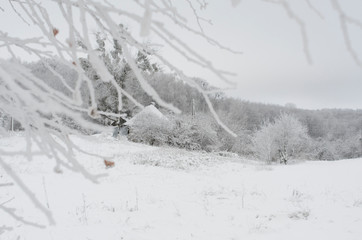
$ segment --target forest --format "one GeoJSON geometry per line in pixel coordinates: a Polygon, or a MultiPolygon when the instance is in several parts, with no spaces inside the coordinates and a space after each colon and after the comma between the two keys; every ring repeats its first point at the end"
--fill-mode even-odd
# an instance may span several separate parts
{"type": "MultiPolygon", "coordinates": [[[[269,104],[255,103],[236,98],[229,97],[225,92],[220,91],[208,84],[206,80],[194,78],[194,82],[197,86],[191,86],[172,72],[163,70],[163,66],[152,61],[152,55],[138,51],[134,56],[135,61],[147,81],[164,101],[171,104],[183,112],[177,115],[168,109],[156,104],[157,108],[169,119],[166,123],[156,118],[152,120],[144,121],[132,127],[128,139],[136,142],[140,142],[152,145],[165,145],[192,150],[231,152],[247,158],[259,159],[268,163],[275,162],[281,162],[286,163],[290,160],[334,160],[360,157],[362,153],[362,110],[338,109],[330,109],[312,110],[298,109],[293,103],[282,106],[269,104]],[[196,88],[200,88],[207,92],[213,108],[222,122],[238,136],[233,136],[221,127],[210,113],[210,109],[204,95],[196,88]]],[[[97,33],[97,42],[99,55],[119,86],[132,94],[133,98],[144,107],[154,103],[153,98],[143,89],[123,55],[122,48],[115,39],[110,45],[105,36],[97,33]]],[[[90,62],[88,57],[78,59],[83,69],[94,84],[98,111],[105,113],[123,114],[125,120],[129,119],[143,109],[124,95],[122,96],[123,108],[120,112],[117,108],[118,98],[116,89],[109,83],[103,82],[90,62]]],[[[74,88],[78,77],[77,71],[73,70],[56,58],[51,58],[37,62],[23,63],[36,76],[54,89],[68,96],[72,95],[68,88],[74,88]]],[[[101,115],[95,119],[88,117],[90,121],[104,126],[114,125],[120,120],[116,117],[101,115]]],[[[69,116],[62,116],[62,121],[72,128],[89,134],[95,132],[88,130],[69,116]]],[[[10,129],[10,118],[3,114],[1,119],[3,127],[10,129]]],[[[89,101],[90,96],[83,86],[82,94],[83,102],[89,101]]],[[[15,121],[15,130],[22,129],[20,125],[15,121]]],[[[84,47],[80,41],[79,46],[84,47]]]]}

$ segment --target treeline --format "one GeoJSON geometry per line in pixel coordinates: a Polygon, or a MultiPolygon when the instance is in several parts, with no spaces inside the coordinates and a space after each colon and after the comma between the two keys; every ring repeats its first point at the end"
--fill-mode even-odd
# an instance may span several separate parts
{"type": "MultiPolygon", "coordinates": [[[[161,145],[166,144],[182,148],[212,151],[225,151],[237,153],[244,156],[269,161],[287,161],[294,158],[328,160],[360,157],[362,153],[361,133],[362,125],[362,110],[327,109],[319,110],[308,110],[298,109],[291,105],[285,106],[255,103],[229,97],[222,92],[218,92],[204,81],[199,79],[193,79],[203,90],[213,90],[209,97],[220,119],[239,136],[234,138],[219,126],[212,117],[203,95],[195,88],[190,86],[173,74],[164,73],[161,67],[151,61],[149,53],[139,52],[135,55],[134,60],[143,76],[165,101],[171,103],[182,111],[182,116],[173,115],[165,109],[161,109],[171,120],[170,125],[164,124],[152,126],[152,120],[149,126],[139,126],[130,137],[135,141],[161,145]],[[157,137],[157,132],[164,134],[157,137]],[[195,116],[190,116],[193,111],[195,116]]],[[[123,51],[119,44],[115,41],[107,47],[105,38],[97,34],[98,54],[119,86],[128,92],[142,105],[150,105],[153,100],[142,88],[134,73],[123,55],[123,51]]],[[[98,109],[104,112],[123,113],[129,118],[136,114],[140,109],[131,101],[123,95],[123,109],[118,111],[118,95],[116,89],[102,80],[91,64],[87,57],[78,59],[81,66],[94,86],[98,109]]],[[[34,74],[56,90],[70,97],[69,88],[75,88],[79,75],[66,64],[55,59],[46,59],[42,61],[26,64],[34,74]]],[[[83,104],[88,106],[90,97],[85,83],[81,88],[83,104]]],[[[118,120],[104,117],[97,120],[101,124],[108,125],[118,120]]],[[[64,123],[74,128],[83,129],[69,118],[64,117],[64,123]]]]}
{"type": "MultiPolygon", "coordinates": [[[[209,96],[213,105],[221,120],[239,136],[235,138],[224,131],[212,118],[206,102],[201,93],[181,80],[176,79],[175,75],[162,72],[157,67],[150,64],[147,56],[138,53],[136,59],[137,63],[142,66],[144,76],[155,89],[162,99],[173,104],[183,112],[182,116],[173,116],[165,109],[159,109],[175,121],[184,123],[185,129],[168,129],[171,134],[175,132],[193,132],[193,134],[182,134],[186,137],[182,141],[192,143],[190,149],[201,149],[211,151],[225,151],[234,152],[247,157],[260,157],[260,151],[256,147],[256,140],[257,133],[267,126],[272,126],[282,115],[287,115],[297,119],[306,130],[307,137],[302,144],[304,149],[288,151],[288,158],[295,158],[327,160],[361,157],[362,153],[361,135],[362,119],[362,110],[335,109],[307,110],[268,104],[254,103],[226,96],[224,93],[214,93],[209,96]],[[193,106],[197,117],[190,118],[193,106]],[[205,144],[197,145],[201,138],[205,144]],[[203,133],[202,126],[208,126],[203,133]]],[[[70,86],[74,86],[78,74],[53,58],[46,61],[28,64],[36,76],[44,80],[54,88],[69,94],[57,77],[48,68],[50,67],[63,76],[70,86]]],[[[82,59],[83,67],[87,71],[95,86],[99,110],[117,112],[117,96],[115,91],[102,82],[86,60],[82,59]]],[[[133,73],[123,60],[121,67],[115,68],[110,64],[112,72],[119,71],[115,75],[122,86],[133,95],[135,99],[144,105],[149,105],[153,100],[142,89],[133,73]]],[[[124,100],[125,105],[123,110],[130,118],[140,110],[131,102],[124,100]]],[[[283,161],[282,150],[274,147],[272,156],[268,161],[283,161]]],[[[205,81],[195,79],[197,83],[205,90],[212,89],[205,81]]],[[[173,136],[162,136],[166,144],[176,137],[173,136]]],[[[109,119],[105,118],[98,121],[102,124],[110,124],[109,119]]],[[[142,141],[142,132],[138,131],[140,136],[132,136],[138,141],[142,141]]],[[[188,145],[179,143],[177,138],[174,145],[180,147],[188,145]]],[[[105,53],[104,58],[112,58],[105,53]]],[[[120,64],[119,58],[114,64],[120,64]]],[[[82,94],[87,97],[87,93],[82,94]]]]}
{"type": "MultiPolygon", "coordinates": [[[[299,109],[292,106],[283,106],[267,104],[255,103],[234,98],[228,97],[221,93],[210,96],[212,103],[221,120],[239,136],[236,139],[230,136],[220,128],[216,129],[219,139],[221,142],[220,150],[231,151],[244,155],[252,156],[256,155],[254,138],[256,133],[261,130],[266,123],[275,123],[282,116],[286,114],[295,118],[305,127],[308,138],[304,144],[304,153],[298,157],[302,158],[324,160],[330,160],[361,157],[362,153],[362,144],[361,140],[362,126],[362,110],[338,109],[307,110],[303,109],[299,109]]],[[[186,114],[190,114],[192,109],[192,100],[195,104],[196,114],[209,114],[209,110],[202,95],[182,81],[174,79],[173,75],[166,75],[162,74],[162,78],[158,75],[154,75],[150,81],[155,88],[163,98],[172,103],[186,114]]],[[[198,82],[208,89],[207,83],[198,82]]]]}

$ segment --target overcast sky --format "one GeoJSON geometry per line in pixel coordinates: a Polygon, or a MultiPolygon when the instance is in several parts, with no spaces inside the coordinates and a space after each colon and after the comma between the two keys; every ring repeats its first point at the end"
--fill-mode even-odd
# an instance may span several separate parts
{"type": "MultiPolygon", "coordinates": [[[[226,45],[244,52],[242,55],[235,55],[212,49],[205,44],[199,44],[195,46],[219,66],[238,74],[234,79],[238,84],[237,90],[229,91],[231,95],[245,100],[283,105],[287,103],[295,103],[297,107],[310,109],[327,108],[362,108],[362,68],[357,66],[347,51],[340,25],[338,15],[332,6],[330,0],[311,1],[322,15],[323,19],[307,5],[307,1],[295,0],[288,1],[293,11],[305,22],[310,50],[313,62],[311,66],[307,61],[303,49],[302,37],[299,26],[291,19],[280,5],[253,0],[245,0],[236,8],[232,8],[229,1],[210,1],[205,15],[213,20],[213,26],[205,28],[206,32],[226,45]]],[[[345,12],[362,21],[362,1],[344,0],[339,2],[345,12]]],[[[354,26],[348,26],[352,42],[358,54],[362,57],[362,30],[354,26]]],[[[214,76],[202,73],[205,78],[215,81],[214,76]]]]}
{"type": "MultiPolygon", "coordinates": [[[[201,16],[213,21],[212,27],[208,23],[203,24],[205,33],[227,46],[244,52],[240,55],[232,54],[211,45],[197,37],[176,28],[172,30],[189,45],[220,68],[236,73],[237,77],[231,77],[237,84],[237,88],[228,91],[228,95],[251,101],[283,105],[287,103],[294,103],[297,107],[310,109],[327,108],[362,108],[362,68],[357,66],[348,52],[343,37],[337,12],[333,8],[330,0],[310,1],[324,18],[321,18],[313,9],[308,6],[308,1],[298,0],[289,0],[291,9],[303,20],[306,26],[309,47],[313,63],[311,66],[307,61],[303,49],[302,37],[299,26],[289,17],[285,10],[279,5],[260,0],[243,0],[235,9],[231,5],[231,1],[209,0],[209,4],[206,10],[200,11],[201,16]]],[[[20,37],[28,37],[36,35],[37,31],[31,26],[27,26],[20,21],[13,11],[6,11],[1,15],[0,30],[11,33],[20,37]]],[[[192,76],[199,76],[219,86],[223,86],[217,78],[204,69],[197,68],[166,47],[158,49],[164,56],[172,59],[173,63],[192,76]]],[[[352,0],[339,0],[340,4],[345,12],[362,21],[362,1],[352,0]]],[[[362,56],[362,29],[354,26],[348,26],[353,46],[358,54],[362,56]]],[[[173,1],[189,20],[189,24],[195,24],[194,17],[191,10],[178,4],[184,1],[173,1]]],[[[151,36],[144,40],[157,42],[158,39],[151,36]]],[[[117,0],[117,4],[124,2],[130,3],[130,0],[117,0]]],[[[132,23],[124,22],[129,25],[131,30],[135,30],[132,23]]],[[[0,6],[7,9],[6,3],[2,2],[0,6]]],[[[132,8],[132,4],[125,4],[128,8],[132,8]]],[[[170,23],[165,22],[166,26],[170,23]]]]}

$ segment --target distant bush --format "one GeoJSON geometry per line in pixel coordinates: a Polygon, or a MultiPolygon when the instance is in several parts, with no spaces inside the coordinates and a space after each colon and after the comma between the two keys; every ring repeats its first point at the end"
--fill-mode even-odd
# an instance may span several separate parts
{"type": "Polygon", "coordinates": [[[208,118],[204,116],[200,116],[192,118],[188,116],[176,117],[170,120],[162,119],[156,116],[148,115],[150,116],[143,116],[135,121],[130,128],[128,139],[132,141],[156,146],[165,145],[191,150],[199,150],[212,151],[216,149],[218,144],[217,135],[208,118]]]}
{"type": "Polygon", "coordinates": [[[129,132],[128,139],[134,142],[143,143],[151,145],[159,146],[164,145],[169,145],[172,134],[173,124],[169,120],[160,118],[156,116],[152,115],[142,115],[134,121],[132,125],[129,132]]]}
{"type": "Polygon", "coordinates": [[[215,130],[216,126],[212,118],[205,114],[200,114],[194,117],[190,116],[185,116],[177,120],[179,124],[176,124],[174,140],[176,146],[192,150],[200,150],[211,151],[216,150],[219,144],[217,134],[215,130]]]}
{"type": "Polygon", "coordinates": [[[291,157],[295,158],[302,157],[308,151],[307,147],[309,140],[306,127],[302,125],[300,121],[296,118],[290,115],[286,114],[282,114],[274,123],[266,123],[262,126],[260,130],[256,132],[253,138],[254,150],[258,158],[267,162],[275,161],[278,160],[286,164],[291,157]]]}
{"type": "Polygon", "coordinates": [[[362,156],[361,148],[362,148],[360,139],[359,134],[355,134],[357,135],[343,138],[345,139],[339,139],[331,140],[320,138],[312,141],[313,144],[310,149],[310,152],[312,156],[310,159],[321,160],[331,160],[344,159],[357,158],[362,156]]]}

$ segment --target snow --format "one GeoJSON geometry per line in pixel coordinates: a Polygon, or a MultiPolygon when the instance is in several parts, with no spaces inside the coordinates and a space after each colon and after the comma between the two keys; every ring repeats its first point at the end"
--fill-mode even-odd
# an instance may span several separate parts
{"type": "Polygon", "coordinates": [[[142,111],[141,111],[132,118],[125,123],[125,125],[131,126],[132,125],[137,121],[140,120],[141,122],[143,118],[145,121],[148,117],[149,116],[154,116],[159,119],[162,120],[169,120],[152,104],[142,109],[142,111]]]}
{"type": "MultiPolygon", "coordinates": [[[[88,137],[71,137],[81,148],[89,152],[106,156],[115,162],[115,167],[106,169],[103,163],[103,159],[78,153],[77,158],[90,173],[97,174],[108,174],[95,185],[78,174],[64,169],[61,174],[53,172],[54,162],[46,157],[39,157],[30,162],[21,156],[0,156],[26,184],[44,206],[50,209],[57,224],[40,229],[15,220],[0,208],[0,240],[16,239],[59,240],[105,239],[114,240],[127,239],[131,240],[154,239],[196,239],[200,240],[225,239],[339,239],[362,239],[362,159],[344,160],[332,162],[300,162],[289,165],[265,165],[233,156],[225,157],[213,153],[193,152],[170,148],[154,147],[127,142],[125,139],[117,140],[105,134],[88,137]]],[[[0,205],[7,200],[15,198],[2,206],[16,209],[15,213],[28,221],[47,226],[46,219],[32,204],[22,191],[15,186],[1,186],[12,181],[0,167],[0,205]]],[[[9,151],[25,149],[25,138],[20,134],[0,138],[0,149],[9,151]]]]}

